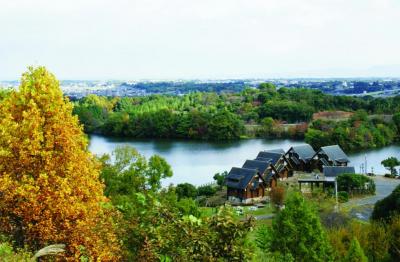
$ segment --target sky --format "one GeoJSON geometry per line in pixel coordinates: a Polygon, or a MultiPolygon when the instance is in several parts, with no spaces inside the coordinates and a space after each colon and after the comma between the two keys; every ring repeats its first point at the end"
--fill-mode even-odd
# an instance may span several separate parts
{"type": "Polygon", "coordinates": [[[34,0],[0,0],[0,80],[17,80],[29,65],[44,65],[60,79],[94,79],[98,80],[115,79],[133,80],[146,79],[194,79],[318,77],[400,77],[400,0],[107,0],[34,0]]]}

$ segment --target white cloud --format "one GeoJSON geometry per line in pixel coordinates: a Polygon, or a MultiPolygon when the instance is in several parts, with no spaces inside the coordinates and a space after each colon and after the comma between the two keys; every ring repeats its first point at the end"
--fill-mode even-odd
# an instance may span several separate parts
{"type": "Polygon", "coordinates": [[[0,1],[0,79],[10,78],[15,79],[24,71],[27,65],[36,64],[46,65],[61,78],[89,79],[122,78],[136,79],[141,78],[244,77],[299,76],[336,76],[385,74],[381,69],[374,72],[373,68],[400,64],[400,36],[397,32],[400,21],[400,3],[396,0],[198,0],[130,0],[82,0],[58,1],[50,0],[28,1],[17,0],[11,1],[0,1]]]}

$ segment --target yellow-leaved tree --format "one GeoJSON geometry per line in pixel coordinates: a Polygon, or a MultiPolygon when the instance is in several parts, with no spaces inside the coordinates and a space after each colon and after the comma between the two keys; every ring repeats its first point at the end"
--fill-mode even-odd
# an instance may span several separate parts
{"type": "Polygon", "coordinates": [[[22,77],[19,90],[11,93],[0,105],[0,232],[11,237],[17,246],[28,246],[34,251],[50,244],[66,244],[65,257],[77,260],[81,255],[104,261],[114,261],[119,259],[120,247],[114,230],[117,225],[110,214],[110,205],[103,194],[103,185],[99,179],[100,167],[87,148],[88,142],[78,121],[77,117],[72,115],[72,105],[63,95],[56,78],[43,67],[30,68],[22,77]]]}

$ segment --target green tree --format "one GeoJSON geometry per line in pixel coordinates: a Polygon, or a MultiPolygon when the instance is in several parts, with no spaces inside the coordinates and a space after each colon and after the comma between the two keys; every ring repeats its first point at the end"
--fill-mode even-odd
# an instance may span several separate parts
{"type": "Polygon", "coordinates": [[[198,194],[197,189],[195,186],[189,183],[183,183],[177,185],[175,191],[178,197],[178,199],[185,198],[195,198],[197,195],[198,194]]]}
{"type": "Polygon", "coordinates": [[[228,173],[229,172],[225,171],[221,173],[216,173],[213,177],[213,178],[217,183],[221,188],[225,183],[225,180],[228,174],[228,173]]]}
{"type": "Polygon", "coordinates": [[[376,202],[372,215],[372,219],[377,220],[382,220],[380,219],[388,220],[393,216],[397,214],[400,214],[400,185],[395,188],[391,194],[383,199],[376,202]]]}
{"type": "Polygon", "coordinates": [[[353,238],[353,239],[351,242],[348,252],[346,256],[343,260],[343,262],[368,262],[368,260],[364,253],[364,252],[356,238],[353,238]]]}
{"type": "Polygon", "coordinates": [[[273,135],[274,123],[274,121],[272,117],[265,117],[261,122],[261,128],[260,132],[262,136],[267,137],[269,137],[273,135]]]}
{"type": "Polygon", "coordinates": [[[218,188],[211,186],[213,185],[204,185],[206,186],[201,186],[197,188],[198,192],[198,195],[201,196],[212,196],[216,193],[217,189],[218,188]]]}
{"type": "Polygon", "coordinates": [[[269,237],[270,239],[268,248],[272,252],[276,251],[282,254],[291,254],[295,261],[332,261],[333,259],[331,247],[326,234],[322,226],[317,211],[300,195],[302,194],[296,192],[290,195],[287,199],[285,208],[277,214],[273,220],[271,231],[269,233],[269,237]]]}
{"type": "Polygon", "coordinates": [[[356,174],[342,174],[337,177],[338,189],[340,191],[344,191],[352,195],[356,195],[357,194],[361,195],[366,194],[374,194],[375,192],[376,186],[374,181],[370,178],[364,175],[356,174]]]}
{"type": "MultiPolygon", "coordinates": [[[[128,253],[127,260],[140,260],[142,255],[144,255],[149,240],[157,237],[155,231],[158,225],[164,223],[163,216],[173,216],[173,210],[169,210],[164,206],[163,201],[172,200],[167,195],[164,200],[160,195],[160,190],[161,180],[172,176],[172,172],[170,167],[166,161],[157,155],[153,156],[148,160],[137,152],[137,150],[128,146],[116,147],[113,153],[113,162],[110,156],[106,155],[101,158],[103,166],[101,177],[104,181],[106,186],[105,193],[111,200],[113,205],[123,214],[123,233],[120,237],[128,253]]],[[[148,253],[148,259],[153,260],[152,254],[148,253]]]]}
{"type": "Polygon", "coordinates": [[[392,119],[397,128],[398,133],[400,134],[400,112],[394,114],[392,119]]]}
{"type": "Polygon", "coordinates": [[[309,128],[305,134],[305,142],[309,144],[313,147],[315,148],[319,148],[326,145],[330,144],[330,139],[326,132],[321,131],[316,129],[310,128],[309,128]]]}
{"type": "Polygon", "coordinates": [[[211,121],[209,125],[209,138],[213,140],[228,140],[235,139],[239,138],[244,131],[244,127],[242,122],[238,116],[232,113],[225,109],[219,111],[214,115],[212,116],[211,121]]]}
{"type": "Polygon", "coordinates": [[[396,171],[395,167],[400,165],[400,161],[395,157],[389,157],[381,162],[382,165],[391,172],[392,177],[393,176],[397,175],[397,171],[396,171]]]}

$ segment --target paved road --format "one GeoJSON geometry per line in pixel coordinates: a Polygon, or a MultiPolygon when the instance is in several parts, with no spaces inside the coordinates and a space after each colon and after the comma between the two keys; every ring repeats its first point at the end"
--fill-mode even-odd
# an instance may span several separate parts
{"type": "Polygon", "coordinates": [[[359,199],[350,200],[349,202],[343,204],[343,206],[364,205],[375,204],[377,201],[382,199],[389,195],[395,188],[396,186],[400,184],[400,179],[390,179],[378,176],[372,178],[374,179],[376,186],[376,194],[372,196],[359,199]]]}
{"type": "Polygon", "coordinates": [[[258,220],[264,220],[273,218],[275,214],[270,214],[266,215],[263,215],[255,216],[255,219],[258,220]]]}
{"type": "MultiPolygon", "coordinates": [[[[376,194],[372,196],[367,197],[358,199],[351,199],[349,202],[341,204],[341,207],[353,207],[350,212],[351,215],[360,219],[368,220],[371,215],[373,209],[373,205],[379,200],[384,198],[388,195],[394,190],[396,186],[400,184],[400,179],[389,179],[382,176],[373,177],[376,185],[376,194]]],[[[273,218],[274,214],[269,214],[265,215],[254,216],[256,220],[264,220],[273,218]]]]}
{"type": "Polygon", "coordinates": [[[400,183],[400,179],[391,179],[385,178],[381,176],[373,177],[376,185],[376,194],[373,196],[357,199],[353,199],[348,202],[340,205],[343,207],[353,207],[350,212],[351,215],[360,219],[368,220],[372,213],[373,206],[377,201],[382,199],[389,195],[400,183]]]}

